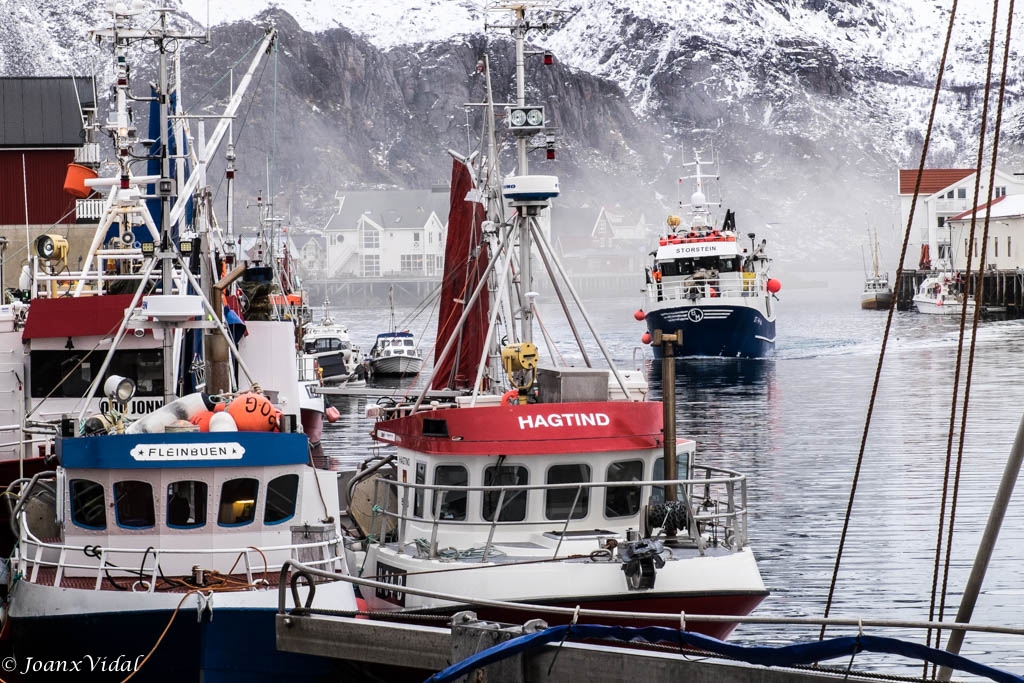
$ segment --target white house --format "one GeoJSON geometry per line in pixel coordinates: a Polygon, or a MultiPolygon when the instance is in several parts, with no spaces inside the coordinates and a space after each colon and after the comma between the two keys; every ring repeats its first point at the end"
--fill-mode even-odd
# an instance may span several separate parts
{"type": "MultiPolygon", "coordinates": [[[[921,269],[962,269],[966,264],[966,256],[959,241],[952,240],[946,221],[971,209],[974,199],[976,175],[973,169],[944,168],[940,169],[926,169],[921,173],[918,201],[910,234],[919,236],[921,248],[917,266],[921,269]]],[[[906,226],[918,177],[918,169],[900,169],[899,174],[899,188],[901,225],[906,226]]],[[[1024,193],[1024,179],[1015,176],[996,169],[993,196],[998,199],[1006,196],[1024,193]]],[[[983,174],[977,196],[983,200],[988,198],[987,171],[983,174]]]]}
{"type": "Polygon", "coordinates": [[[438,276],[442,273],[449,204],[448,186],[425,190],[359,191],[336,193],[338,207],[325,226],[326,250],[325,272],[328,278],[352,276],[373,278],[390,276],[425,277],[438,276]]]}
{"type": "Polygon", "coordinates": [[[950,218],[946,221],[960,268],[965,268],[969,249],[972,260],[972,270],[976,270],[980,261],[981,247],[985,217],[989,216],[989,231],[986,258],[986,267],[998,270],[1013,270],[1024,267],[1024,194],[1013,194],[994,199],[991,205],[969,210],[950,218]],[[970,241],[971,219],[976,214],[975,239],[970,241]]]}

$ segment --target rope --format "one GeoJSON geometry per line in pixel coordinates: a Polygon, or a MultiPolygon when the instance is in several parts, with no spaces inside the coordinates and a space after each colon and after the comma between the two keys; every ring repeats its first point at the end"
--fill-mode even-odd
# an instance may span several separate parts
{"type": "MultiPolygon", "coordinates": [[[[830,612],[846,539],[849,529],[851,516],[864,457],[869,429],[876,399],[888,341],[892,325],[897,298],[893,297],[887,316],[881,347],[873,380],[870,398],[842,530],[823,616],[828,617],[830,612]]],[[[938,102],[956,15],[958,0],[953,0],[943,49],[937,76],[910,209],[894,283],[897,292],[903,275],[903,269],[917,203],[920,193],[921,182],[934,125],[938,102]]],[[[823,640],[827,626],[823,624],[818,639],[823,640]]]]}
{"type": "MultiPolygon", "coordinates": [[[[975,296],[975,307],[972,325],[956,462],[944,561],[939,611],[940,620],[945,611],[953,536],[962,467],[965,433],[976,350],[977,330],[984,297],[985,270],[987,258],[987,240],[989,235],[990,215],[986,210],[982,234],[982,243],[975,296]]],[[[996,119],[993,133],[987,202],[986,206],[991,206],[993,198],[996,166],[998,155],[1010,44],[1014,5],[1015,0],[1010,0],[1005,36],[998,97],[996,104],[996,119]]],[[[976,173],[976,177],[981,178],[985,149],[984,141],[987,119],[999,2],[994,3],[980,137],[976,173]]],[[[959,369],[967,310],[965,293],[965,304],[961,310],[957,360],[957,377],[959,369]]],[[[948,474],[955,408],[955,399],[952,406],[947,449],[946,477],[944,481],[943,497],[948,486],[948,474]]],[[[936,551],[936,574],[938,569],[938,553],[941,541],[942,516],[945,510],[940,507],[939,535],[936,551]]],[[[974,244],[977,216],[974,212],[971,222],[970,245],[974,244]]],[[[971,268],[970,264],[972,251],[968,250],[967,281],[969,287],[971,268]]],[[[930,615],[934,614],[935,584],[937,577],[933,577],[933,590],[930,615]]],[[[979,183],[975,182],[974,206],[978,206],[979,183]]],[[[941,631],[935,630],[935,646],[940,645],[941,631]]]]}

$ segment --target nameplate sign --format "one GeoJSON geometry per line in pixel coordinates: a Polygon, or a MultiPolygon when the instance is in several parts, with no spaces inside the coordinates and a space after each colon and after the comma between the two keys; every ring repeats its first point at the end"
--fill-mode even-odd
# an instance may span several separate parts
{"type": "Polygon", "coordinates": [[[245,450],[241,444],[233,443],[179,444],[138,444],[129,452],[135,461],[160,461],[164,462],[175,461],[220,460],[237,460],[243,457],[245,450]]]}

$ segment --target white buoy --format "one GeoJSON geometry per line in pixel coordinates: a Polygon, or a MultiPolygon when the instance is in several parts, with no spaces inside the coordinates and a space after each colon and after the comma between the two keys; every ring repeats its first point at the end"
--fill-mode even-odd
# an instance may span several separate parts
{"type": "Polygon", "coordinates": [[[237,425],[231,415],[223,411],[214,414],[210,419],[209,428],[209,432],[231,432],[238,431],[237,425]]]}

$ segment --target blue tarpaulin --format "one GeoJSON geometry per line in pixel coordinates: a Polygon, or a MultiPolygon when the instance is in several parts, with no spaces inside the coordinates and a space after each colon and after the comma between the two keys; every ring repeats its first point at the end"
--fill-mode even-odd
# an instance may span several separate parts
{"type": "Polygon", "coordinates": [[[443,683],[454,680],[480,667],[552,642],[594,639],[673,644],[707,651],[739,661],[762,666],[786,666],[805,665],[863,652],[872,652],[894,654],[981,676],[1002,683],[1024,683],[1024,677],[994,668],[945,651],[889,637],[861,635],[775,647],[736,645],[700,634],[663,627],[637,627],[586,625],[563,625],[515,638],[475,654],[428,678],[428,683],[443,683]]]}

